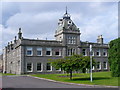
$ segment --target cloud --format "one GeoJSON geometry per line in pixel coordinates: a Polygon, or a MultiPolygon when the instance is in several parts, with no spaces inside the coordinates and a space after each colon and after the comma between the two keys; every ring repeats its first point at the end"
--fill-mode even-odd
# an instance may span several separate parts
{"type": "MultiPolygon", "coordinates": [[[[96,42],[97,36],[102,34],[104,39],[105,43],[107,43],[111,40],[117,38],[118,32],[118,13],[117,9],[118,9],[117,5],[114,3],[115,4],[109,3],[112,5],[110,5],[106,3],[100,3],[97,8],[97,6],[97,5],[94,6],[94,5],[91,7],[95,7],[96,11],[97,12],[95,12],[93,17],[91,16],[80,15],[79,13],[79,15],[75,20],[74,18],[75,22],[79,23],[78,26],[80,27],[81,33],[81,40],[83,41],[87,41],[96,42]],[[98,11],[97,9],[101,9],[99,10],[98,11]],[[108,7],[110,8],[107,8],[108,7]],[[81,21],[83,22],[80,22],[81,21]]],[[[94,12],[93,8],[91,12],[94,12]]],[[[96,3],[91,3],[89,4],[94,4],[96,3]]],[[[88,13],[86,13],[89,15],[92,15],[88,13]]]]}
{"type": "MultiPolygon", "coordinates": [[[[14,29],[17,30],[17,28],[21,27],[23,32],[25,36],[29,37],[33,36],[32,37],[38,34],[38,33],[40,34],[39,37],[37,38],[41,38],[40,35],[43,37],[42,35],[45,34],[50,33],[51,35],[51,31],[53,35],[54,34],[57,24],[57,21],[59,14],[58,12],[45,12],[43,13],[34,14],[22,13],[18,13],[8,19],[6,23],[7,27],[8,26],[16,28],[14,29]],[[54,23],[55,21],[56,23],[54,23]]],[[[36,38],[35,36],[34,38],[36,38]]]]}
{"type": "Polygon", "coordinates": [[[3,40],[6,42],[3,42],[3,46],[5,46],[7,42],[13,40],[15,35],[17,35],[18,29],[20,26],[22,29],[22,31],[25,38],[29,38],[50,39],[54,39],[54,36],[55,30],[57,27],[58,19],[62,17],[65,11],[65,8],[67,5],[68,9],[68,13],[70,13],[72,19],[78,27],[79,27],[82,34],[81,35],[81,40],[84,41],[89,41],[96,42],[97,36],[103,34],[104,39],[105,37],[105,42],[107,43],[111,40],[117,37],[118,18],[117,14],[118,16],[117,8],[118,10],[117,3],[104,2],[74,2],[70,3],[70,2],[67,3],[63,2],[59,3],[55,2],[48,3],[38,2],[31,2],[33,3],[27,2],[15,2],[17,3],[11,2],[4,2],[2,9],[3,22],[2,23],[0,26],[1,28],[2,26],[3,40]]]}

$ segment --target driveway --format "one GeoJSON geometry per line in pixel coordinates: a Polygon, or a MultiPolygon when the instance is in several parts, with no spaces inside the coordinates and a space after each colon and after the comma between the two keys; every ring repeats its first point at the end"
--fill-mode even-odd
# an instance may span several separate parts
{"type": "Polygon", "coordinates": [[[38,79],[33,77],[25,76],[18,76],[12,75],[14,76],[2,76],[2,88],[94,88],[90,86],[77,85],[73,85],[61,83],[49,81],[47,80],[38,79]]]}

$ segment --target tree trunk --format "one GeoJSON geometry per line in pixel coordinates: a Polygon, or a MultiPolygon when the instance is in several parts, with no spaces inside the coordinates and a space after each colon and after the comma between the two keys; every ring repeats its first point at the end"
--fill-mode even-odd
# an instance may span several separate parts
{"type": "Polygon", "coordinates": [[[85,73],[86,73],[86,68],[83,68],[82,72],[85,73]]]}
{"type": "Polygon", "coordinates": [[[70,80],[72,80],[72,70],[70,70],[70,80]]]}

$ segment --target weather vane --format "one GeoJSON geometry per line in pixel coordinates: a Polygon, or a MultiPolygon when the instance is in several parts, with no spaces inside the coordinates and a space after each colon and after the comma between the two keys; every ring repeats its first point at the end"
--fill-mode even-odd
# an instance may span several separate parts
{"type": "Polygon", "coordinates": [[[67,5],[66,7],[66,15],[67,13],[67,5]]]}

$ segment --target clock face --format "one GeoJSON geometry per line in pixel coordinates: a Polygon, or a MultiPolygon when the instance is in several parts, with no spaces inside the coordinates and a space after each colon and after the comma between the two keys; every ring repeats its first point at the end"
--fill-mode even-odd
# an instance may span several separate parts
{"type": "Polygon", "coordinates": [[[72,24],[72,21],[68,21],[68,24],[72,24]]]}

